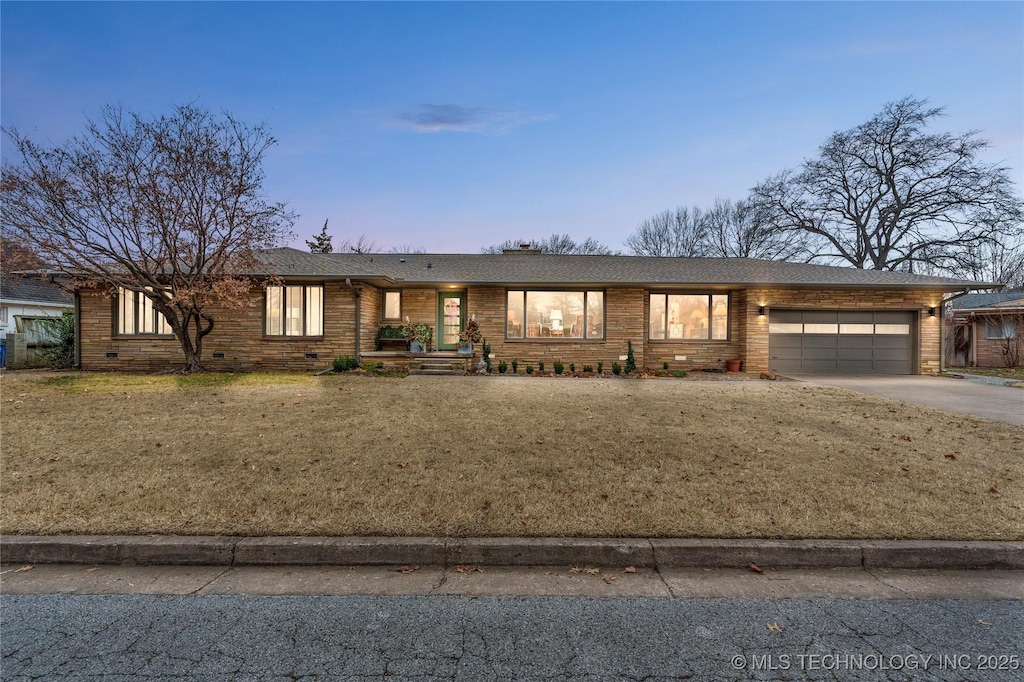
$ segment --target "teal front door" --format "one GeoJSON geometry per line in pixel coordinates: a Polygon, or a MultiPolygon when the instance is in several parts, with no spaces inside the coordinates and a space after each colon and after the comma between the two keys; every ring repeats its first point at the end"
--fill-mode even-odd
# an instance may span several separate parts
{"type": "Polygon", "coordinates": [[[459,339],[459,335],[464,328],[465,316],[465,292],[440,292],[438,303],[438,331],[437,346],[438,350],[456,350],[459,339]]]}

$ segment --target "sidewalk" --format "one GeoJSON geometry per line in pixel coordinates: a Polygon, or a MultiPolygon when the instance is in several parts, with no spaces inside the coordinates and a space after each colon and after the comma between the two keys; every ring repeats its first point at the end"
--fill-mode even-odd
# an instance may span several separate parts
{"type": "Polygon", "coordinates": [[[970,570],[975,569],[1024,569],[1024,542],[888,540],[655,539],[633,538],[502,538],[354,537],[67,536],[7,536],[0,537],[0,560],[6,564],[115,564],[223,566],[400,566],[404,565],[461,566],[591,566],[613,568],[635,567],[658,570],[680,568],[746,568],[752,563],[759,567],[970,570]]]}

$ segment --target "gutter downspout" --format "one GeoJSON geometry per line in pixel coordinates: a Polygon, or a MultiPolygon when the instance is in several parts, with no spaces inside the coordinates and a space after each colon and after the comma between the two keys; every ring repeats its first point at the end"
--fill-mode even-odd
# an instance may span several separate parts
{"type": "Polygon", "coordinates": [[[81,301],[79,292],[76,288],[73,295],[74,333],[74,347],[73,368],[81,370],[81,344],[82,340],[81,329],[81,301]]]}
{"type": "Polygon", "coordinates": [[[361,290],[352,285],[351,278],[346,278],[345,283],[353,292],[355,299],[355,345],[354,354],[357,362],[361,361],[360,347],[361,329],[361,290]]]}
{"type": "MultiPolygon", "coordinates": [[[[940,326],[940,374],[946,373],[946,360],[945,353],[946,347],[945,308],[946,303],[947,303],[969,294],[973,290],[965,289],[965,290],[948,298],[943,299],[940,308],[940,314],[939,318],[940,326]]],[[[973,341],[972,343],[972,351],[973,349],[973,341]]]]}

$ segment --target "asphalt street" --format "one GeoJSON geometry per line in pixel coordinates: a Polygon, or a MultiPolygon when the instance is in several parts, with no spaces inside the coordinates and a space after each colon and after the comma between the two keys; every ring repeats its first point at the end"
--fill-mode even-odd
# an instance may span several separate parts
{"type": "Polygon", "coordinates": [[[806,599],[672,599],[658,598],[399,596],[112,595],[5,594],[2,598],[2,680],[633,680],[1019,680],[1024,678],[1024,608],[1018,600],[806,599]]]}

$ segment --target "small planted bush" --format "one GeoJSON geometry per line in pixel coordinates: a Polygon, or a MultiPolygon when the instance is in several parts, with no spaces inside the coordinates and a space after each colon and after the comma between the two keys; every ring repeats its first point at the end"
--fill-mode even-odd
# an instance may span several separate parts
{"type": "Polygon", "coordinates": [[[508,363],[503,360],[498,362],[498,372],[501,374],[506,374],[508,367],[508,363]]]}
{"type": "Polygon", "coordinates": [[[597,371],[598,375],[603,374],[603,362],[599,361],[597,365],[597,371]]]}
{"type": "Polygon", "coordinates": [[[484,341],[482,349],[482,358],[485,363],[487,373],[492,373],[492,365],[491,352],[492,348],[490,342],[484,341]]]}
{"type": "Polygon", "coordinates": [[[669,363],[666,361],[665,360],[662,364],[662,369],[666,371],[669,370],[669,363]]]}
{"type": "Polygon", "coordinates": [[[358,362],[355,358],[348,356],[342,356],[335,359],[332,364],[332,368],[334,372],[345,372],[353,370],[359,366],[358,362]]]}
{"type": "Polygon", "coordinates": [[[513,374],[517,374],[518,372],[518,361],[515,357],[511,362],[511,365],[513,374]]]}
{"type": "Polygon", "coordinates": [[[583,373],[592,373],[594,368],[590,365],[584,365],[582,369],[583,373]]]}
{"type": "Polygon", "coordinates": [[[676,378],[684,378],[688,376],[688,372],[684,370],[677,370],[672,372],[672,376],[676,378]]]}
{"type": "Polygon", "coordinates": [[[538,367],[540,372],[543,372],[545,366],[543,361],[540,361],[538,367]]]}
{"type": "Polygon", "coordinates": [[[573,373],[576,371],[574,363],[570,363],[569,368],[570,372],[573,373]]]}
{"type": "Polygon", "coordinates": [[[525,370],[527,375],[532,375],[534,371],[533,365],[527,364],[525,370]]]}
{"type": "Polygon", "coordinates": [[[614,362],[612,366],[612,370],[613,374],[617,376],[621,374],[622,370],[622,366],[618,363],[614,362]]]}
{"type": "Polygon", "coordinates": [[[554,371],[556,375],[561,375],[564,370],[564,365],[560,360],[556,360],[553,365],[554,371]]]}
{"type": "Polygon", "coordinates": [[[628,341],[628,346],[626,363],[625,368],[626,373],[629,374],[636,372],[637,368],[632,342],[628,341]]]}

